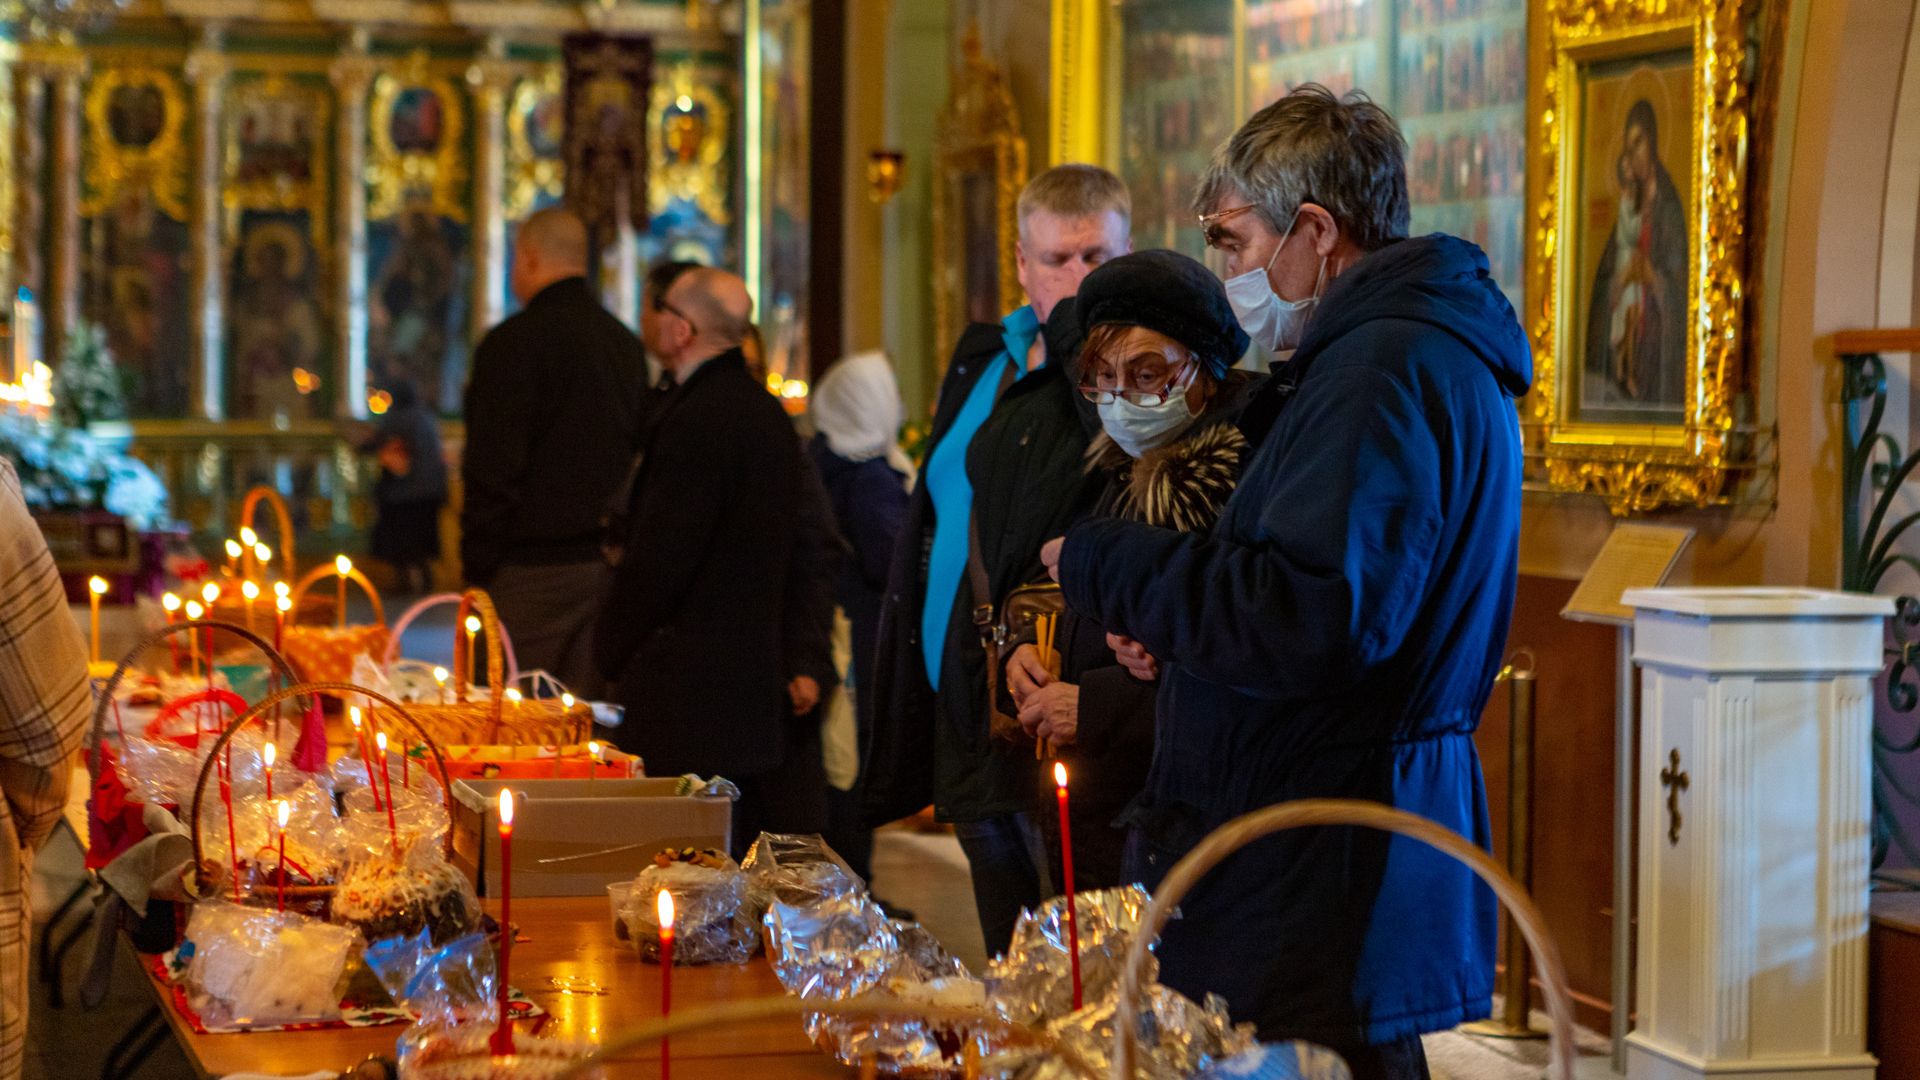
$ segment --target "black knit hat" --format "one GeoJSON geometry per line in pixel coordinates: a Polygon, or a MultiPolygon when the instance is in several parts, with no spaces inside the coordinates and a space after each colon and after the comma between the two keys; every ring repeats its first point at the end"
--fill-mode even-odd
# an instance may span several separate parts
{"type": "Polygon", "coordinates": [[[1162,333],[1188,347],[1214,378],[1219,379],[1245,353],[1250,339],[1240,327],[1220,279],[1197,260],[1170,250],[1148,250],[1125,255],[1102,264],[1085,278],[1077,294],[1078,315],[1083,335],[1102,325],[1139,326],[1162,333]]]}

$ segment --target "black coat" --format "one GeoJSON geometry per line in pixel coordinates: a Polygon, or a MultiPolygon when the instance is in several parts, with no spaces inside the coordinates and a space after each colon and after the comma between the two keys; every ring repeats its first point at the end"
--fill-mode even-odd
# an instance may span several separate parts
{"type": "MultiPolygon", "coordinates": [[[[936,696],[928,677],[919,635],[936,514],[924,482],[911,493],[889,572],[886,597],[879,617],[871,690],[855,695],[861,729],[871,734],[863,762],[862,815],[867,824],[876,826],[915,813],[934,801],[932,765],[936,696]]],[[[941,385],[922,462],[930,459],[987,366],[1003,349],[1001,326],[973,323],[962,333],[941,385]]],[[[950,657],[971,655],[977,670],[982,653],[969,628],[959,641],[949,632],[950,657]]],[[[955,605],[956,617],[964,618],[968,588],[962,577],[962,600],[955,605]]]]}
{"type": "Polygon", "coordinates": [[[493,328],[476,347],[466,398],[461,553],[467,582],[485,586],[502,565],[588,562],[600,557],[601,521],[606,502],[626,476],[635,447],[646,371],[639,339],[599,304],[582,278],[568,278],[543,289],[520,311],[493,328]]]}
{"type": "Polygon", "coordinates": [[[819,469],[840,533],[850,545],[850,556],[843,561],[833,595],[851,625],[853,684],[861,694],[870,686],[881,611],[893,557],[911,499],[903,476],[883,457],[855,462],[833,453],[824,436],[816,436],[810,446],[812,462],[819,469]]]}
{"type": "Polygon", "coordinates": [[[783,758],[790,674],[788,607],[804,489],[800,445],[779,403],[747,375],[743,356],[736,349],[701,365],[673,394],[660,414],[635,482],[628,541],[596,630],[596,662],[626,710],[625,724],[614,732],[614,743],[643,757],[650,772],[662,775],[690,772],[751,776],[778,768],[783,758]]]}
{"type": "MultiPolygon", "coordinates": [[[[1400,241],[1362,259],[1329,286],[1294,357],[1251,402],[1241,422],[1258,447],[1212,533],[1201,537],[1119,520],[1086,521],[1068,533],[1058,569],[1070,605],[1142,644],[1163,663],[1156,752],[1137,820],[1150,886],[1210,830],[1259,807],[1300,798],[1341,797],[1381,801],[1426,817],[1487,847],[1491,833],[1473,734],[1501,661],[1516,586],[1523,449],[1513,404],[1532,378],[1527,340],[1477,247],[1438,235],[1400,241]]],[[[1417,843],[1364,830],[1325,829],[1281,833],[1243,848],[1190,891],[1159,946],[1163,982],[1191,997],[1219,991],[1236,1019],[1257,1023],[1262,1037],[1381,1043],[1487,1014],[1497,918],[1492,895],[1460,864],[1417,843]]]]}

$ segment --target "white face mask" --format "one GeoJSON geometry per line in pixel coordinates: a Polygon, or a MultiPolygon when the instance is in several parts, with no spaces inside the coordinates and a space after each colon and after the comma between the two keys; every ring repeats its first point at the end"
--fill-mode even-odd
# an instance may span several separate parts
{"type": "Polygon", "coordinates": [[[1272,266],[1285,246],[1298,219],[1298,211],[1265,268],[1245,272],[1225,281],[1225,291],[1236,317],[1249,337],[1270,351],[1281,352],[1297,348],[1314,307],[1319,301],[1324,282],[1327,259],[1322,259],[1313,295],[1297,301],[1285,301],[1274,292],[1268,275],[1272,266]]]}
{"type": "Polygon", "coordinates": [[[1147,406],[1135,404],[1122,397],[1096,407],[1103,429],[1128,456],[1137,459],[1146,452],[1165,445],[1185,431],[1195,418],[1188,404],[1186,387],[1170,391],[1171,396],[1158,406],[1147,406]]]}

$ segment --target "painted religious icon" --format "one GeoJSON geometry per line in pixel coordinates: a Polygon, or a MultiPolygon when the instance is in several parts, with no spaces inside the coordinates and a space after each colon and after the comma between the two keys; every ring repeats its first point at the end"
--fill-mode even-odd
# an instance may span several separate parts
{"type": "Polygon", "coordinates": [[[315,255],[304,219],[298,214],[249,214],[243,221],[232,268],[229,344],[235,416],[277,419],[308,419],[324,413],[323,342],[326,321],[315,296],[315,255]]]}
{"type": "Polygon", "coordinates": [[[155,142],[166,128],[168,121],[167,104],[159,87],[149,83],[129,83],[115,87],[108,97],[107,116],[109,130],[116,144],[129,148],[146,148],[155,142]]]}
{"type": "Polygon", "coordinates": [[[1583,89],[1584,143],[1578,177],[1583,218],[1579,224],[1581,286],[1572,300],[1581,307],[1573,325],[1583,338],[1571,354],[1582,358],[1582,376],[1575,409],[1582,422],[1677,424],[1684,422],[1689,364],[1689,214],[1692,184],[1692,63],[1690,50],[1680,50],[1593,66],[1583,89]]]}
{"type": "Polygon", "coordinates": [[[390,139],[394,148],[403,153],[433,153],[438,149],[444,136],[443,104],[436,90],[426,86],[408,86],[399,90],[387,119],[390,139]]]}
{"type": "Polygon", "coordinates": [[[461,256],[466,232],[457,224],[423,206],[410,206],[396,217],[370,228],[371,277],[368,293],[369,337],[369,383],[387,386],[402,378],[410,379],[426,403],[444,413],[457,412],[464,376],[464,344],[459,331],[464,319],[465,273],[461,256]]]}
{"type": "Polygon", "coordinates": [[[236,97],[233,107],[230,180],[244,184],[275,183],[307,184],[314,179],[318,135],[323,129],[323,118],[316,116],[315,98],[309,94],[261,94],[236,97]]]}

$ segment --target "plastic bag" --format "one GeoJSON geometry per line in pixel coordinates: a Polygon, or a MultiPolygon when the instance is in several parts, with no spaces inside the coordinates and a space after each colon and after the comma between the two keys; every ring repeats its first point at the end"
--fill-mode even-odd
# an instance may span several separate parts
{"type": "Polygon", "coordinates": [[[747,876],[748,901],[754,912],[766,912],[775,900],[791,907],[813,904],[826,899],[863,894],[866,888],[865,882],[816,834],[779,834],[762,832],[756,839],[741,865],[747,876]]]}
{"type": "Polygon", "coordinates": [[[409,936],[396,936],[367,945],[365,962],[395,1002],[417,1014],[420,1025],[455,1026],[465,1023],[497,1023],[497,979],[496,952],[485,934],[468,934],[435,944],[428,929],[409,936]]]}
{"type": "Polygon", "coordinates": [[[633,881],[622,914],[628,936],[644,961],[659,963],[660,950],[657,896],[663,888],[674,898],[674,963],[678,966],[724,963],[744,963],[759,950],[759,934],[756,920],[746,903],[746,878],[738,866],[722,854],[723,866],[710,867],[682,861],[646,866],[633,881]]]}
{"type": "Polygon", "coordinates": [[[383,784],[382,801],[376,809],[373,791],[366,786],[357,786],[346,792],[341,802],[344,811],[340,824],[344,846],[349,860],[367,856],[390,855],[396,846],[403,851],[411,847],[437,848],[442,846],[452,825],[438,783],[422,775],[424,770],[414,769],[410,778],[413,788],[403,787],[397,775],[391,790],[393,809],[391,826],[383,799],[387,792],[383,784]]]}
{"type": "Polygon", "coordinates": [[[356,931],[292,912],[277,912],[212,901],[195,904],[179,954],[187,963],[186,983],[190,1003],[210,1022],[225,1025],[274,1025],[339,1019],[343,974],[361,939],[356,931]]]}
{"type": "Polygon", "coordinates": [[[480,927],[483,911],[470,881],[442,858],[435,846],[403,848],[397,860],[390,853],[353,862],[342,874],[331,905],[330,917],[336,922],[354,926],[370,941],[414,936],[425,930],[436,944],[446,944],[480,927]]]}

